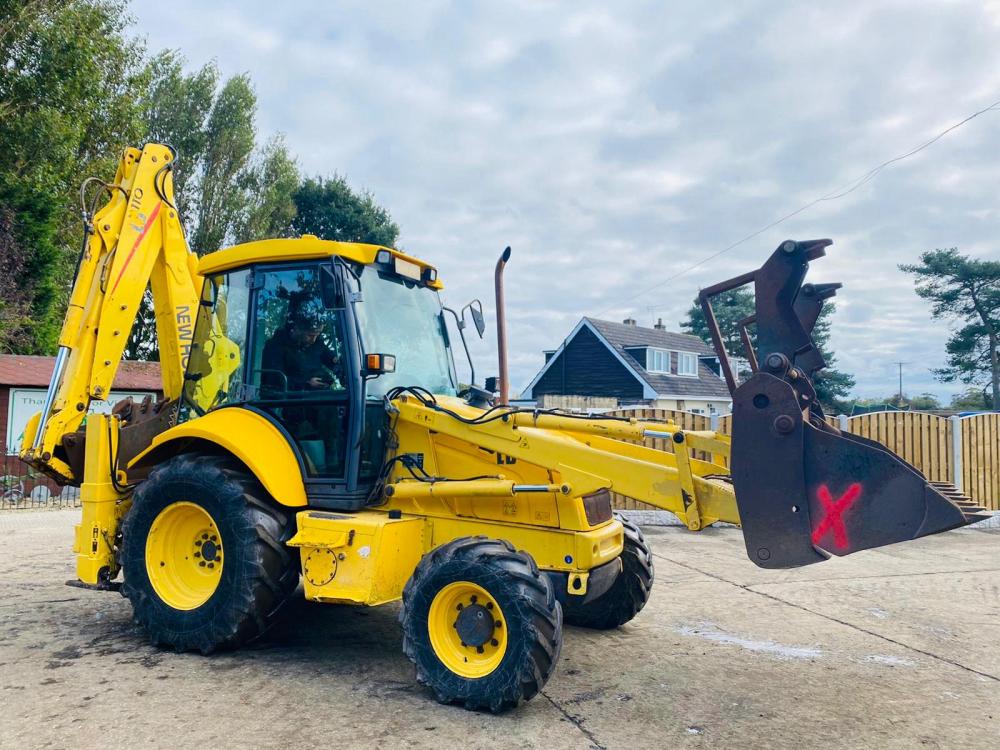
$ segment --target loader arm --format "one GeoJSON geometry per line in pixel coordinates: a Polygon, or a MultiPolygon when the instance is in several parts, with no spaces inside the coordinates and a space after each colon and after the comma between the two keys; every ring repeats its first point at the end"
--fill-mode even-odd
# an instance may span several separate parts
{"type": "Polygon", "coordinates": [[[199,301],[200,278],[196,270],[196,257],[188,248],[173,197],[172,171],[174,155],[166,145],[149,144],[141,151],[131,147],[124,151],[113,182],[107,184],[92,178],[84,186],[97,182],[108,197],[103,206],[91,216],[84,205],[85,234],[67,310],[59,338],[57,356],[43,410],[28,422],[21,450],[21,458],[64,483],[81,483],[80,462],[71,460],[63,440],[77,431],[86,416],[91,401],[107,399],[147,286],[152,290],[164,394],[168,401],[180,397],[199,301]]]}
{"type": "MultiPolygon", "coordinates": [[[[579,499],[604,491],[616,492],[677,514],[689,529],[697,531],[717,521],[740,523],[733,487],[726,481],[730,439],[712,432],[686,431],[670,422],[644,422],[633,419],[597,419],[507,408],[504,418],[476,419],[483,412],[455,398],[422,399],[420,394],[401,394],[391,405],[400,422],[433,435],[444,435],[476,446],[492,455],[503,455],[512,470],[518,461],[547,470],[554,487],[562,528],[587,529],[586,523],[573,526],[579,499]],[[673,453],[637,444],[650,438],[672,440],[673,453]]],[[[517,494],[516,482],[498,478],[499,486],[480,479],[462,482],[419,483],[408,479],[404,470],[386,492],[394,498],[440,493],[476,495],[502,489],[501,494],[517,494]]],[[[405,450],[415,445],[400,429],[405,450]]],[[[455,508],[442,508],[443,513],[452,513],[455,508]]]]}

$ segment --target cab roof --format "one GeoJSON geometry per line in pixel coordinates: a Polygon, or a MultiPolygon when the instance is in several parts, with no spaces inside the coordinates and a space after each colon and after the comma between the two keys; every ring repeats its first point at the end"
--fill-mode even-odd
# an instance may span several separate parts
{"type": "Polygon", "coordinates": [[[198,261],[198,272],[203,276],[219,273],[252,264],[324,259],[336,256],[365,265],[375,263],[378,251],[387,251],[395,257],[416,265],[423,269],[435,269],[435,280],[426,283],[432,288],[439,289],[443,286],[436,277],[436,270],[431,264],[392,248],[372,244],[341,242],[320,239],[314,235],[303,235],[298,238],[264,240],[241,244],[214,252],[204,256],[198,261]]]}

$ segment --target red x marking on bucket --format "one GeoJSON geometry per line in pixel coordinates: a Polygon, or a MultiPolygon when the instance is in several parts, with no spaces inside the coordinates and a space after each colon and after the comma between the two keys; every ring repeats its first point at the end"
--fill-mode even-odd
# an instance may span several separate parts
{"type": "Polygon", "coordinates": [[[821,485],[818,490],[817,495],[826,512],[822,520],[815,528],[812,534],[812,543],[817,544],[828,531],[832,530],[835,546],[839,549],[848,548],[848,539],[843,520],[843,514],[861,496],[862,488],[861,483],[852,483],[841,497],[834,501],[827,485],[821,485]]]}

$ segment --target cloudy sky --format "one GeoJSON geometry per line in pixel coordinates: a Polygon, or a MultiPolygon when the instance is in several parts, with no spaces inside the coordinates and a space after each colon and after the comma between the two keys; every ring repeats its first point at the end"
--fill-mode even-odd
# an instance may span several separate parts
{"type": "MultiPolygon", "coordinates": [[[[458,306],[474,296],[490,304],[494,260],[505,245],[514,247],[507,280],[513,386],[521,390],[542,364],[542,350],[557,347],[583,314],[615,320],[631,315],[647,326],[660,317],[674,330],[700,287],[757,267],[782,239],[834,238],[827,259],[812,266],[811,281],[844,281],[832,334],[839,365],[856,376],[859,396],[882,396],[896,391],[896,361],[904,361],[905,390],[948,396],[960,387],[935,382],[930,370],[943,364],[947,326],[934,320],[897,266],[926,250],[955,246],[975,256],[1000,258],[1000,111],[986,113],[840,200],[824,202],[689,273],[667,280],[696,263],[1000,99],[1000,2],[672,3],[436,2],[413,3],[133,0],[133,12],[151,48],[180,48],[193,68],[215,58],[225,75],[248,71],[257,89],[261,136],[283,131],[305,174],[342,173],[355,186],[370,189],[402,227],[400,246],[440,267],[447,302],[458,306]]],[[[497,369],[488,342],[477,346],[480,373],[497,369]]]]}

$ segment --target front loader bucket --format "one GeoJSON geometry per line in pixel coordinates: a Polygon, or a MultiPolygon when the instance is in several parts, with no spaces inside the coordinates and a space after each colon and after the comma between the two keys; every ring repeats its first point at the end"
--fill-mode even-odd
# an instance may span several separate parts
{"type": "Polygon", "coordinates": [[[832,428],[805,420],[794,389],[777,377],[759,372],[738,388],[734,396],[731,472],[748,554],[755,563],[766,568],[789,568],[821,561],[832,555],[843,555],[949,530],[978,519],[976,507],[951,501],[916,469],[882,446],[832,428]]]}
{"type": "Polygon", "coordinates": [[[802,283],[809,260],[821,257],[829,240],[802,243],[784,242],[760,270],[702,291],[702,303],[733,394],[731,473],[748,555],[759,567],[789,568],[949,530],[980,519],[981,509],[955,491],[929,482],[917,469],[880,444],[842,432],[826,423],[810,377],[825,364],[810,335],[823,299],[833,296],[837,285],[810,286],[803,301],[802,283]],[[756,296],[757,351],[747,356],[754,373],[738,388],[711,309],[711,296],[753,282],[756,296]]]}

